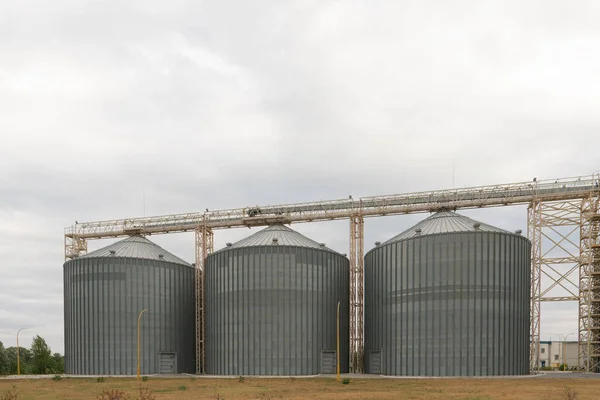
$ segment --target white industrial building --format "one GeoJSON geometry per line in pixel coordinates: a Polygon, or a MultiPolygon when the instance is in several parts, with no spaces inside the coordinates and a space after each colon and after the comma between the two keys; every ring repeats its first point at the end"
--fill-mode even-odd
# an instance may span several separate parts
{"type": "Polygon", "coordinates": [[[561,364],[566,363],[568,369],[579,365],[578,357],[578,341],[540,341],[539,367],[547,367],[558,368],[561,364]]]}

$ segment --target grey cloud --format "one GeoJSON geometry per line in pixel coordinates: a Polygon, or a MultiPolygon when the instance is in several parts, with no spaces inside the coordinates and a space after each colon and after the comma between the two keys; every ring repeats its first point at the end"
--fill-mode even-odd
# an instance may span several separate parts
{"type": "MultiPolygon", "coordinates": [[[[63,228],[74,222],[201,210],[387,194],[587,174],[600,170],[591,148],[600,125],[597,109],[600,93],[596,71],[600,67],[598,5],[592,1],[567,8],[560,2],[458,2],[309,1],[211,2],[175,1],[167,3],[128,1],[62,1],[3,2],[0,6],[0,268],[0,313],[12,310],[0,323],[0,341],[11,342],[14,328],[33,319],[54,350],[62,351],[62,296],[63,228]]],[[[345,254],[348,250],[348,221],[296,225],[292,227],[345,254]]],[[[366,220],[366,251],[377,240],[386,240],[427,216],[423,214],[366,220]]],[[[518,207],[463,211],[467,215],[508,230],[526,229],[526,208],[518,207]]],[[[571,309],[549,304],[542,331],[577,330],[577,318],[571,309]]],[[[193,233],[152,237],[156,242],[189,261],[194,261],[193,233]]],[[[216,232],[217,248],[255,231],[240,229],[216,232]]],[[[89,242],[91,250],[112,241],[89,242]]]]}

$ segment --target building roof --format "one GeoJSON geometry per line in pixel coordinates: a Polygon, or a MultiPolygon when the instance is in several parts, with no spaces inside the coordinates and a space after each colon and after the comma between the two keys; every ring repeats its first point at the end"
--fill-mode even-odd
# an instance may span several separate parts
{"type": "Polygon", "coordinates": [[[123,257],[163,261],[189,266],[191,265],[178,257],[169,252],[142,236],[132,236],[102,248],[81,256],[78,258],[93,258],[116,257],[123,257]],[[163,256],[162,260],[159,255],[163,256]]]}
{"type": "Polygon", "coordinates": [[[436,234],[462,232],[474,232],[476,231],[510,233],[508,231],[483,223],[462,215],[449,211],[441,211],[432,215],[396,236],[383,243],[386,244],[418,236],[422,236],[436,234]],[[420,233],[416,231],[420,228],[420,233]]]}
{"type": "Polygon", "coordinates": [[[285,246],[293,246],[319,249],[334,252],[335,251],[299,233],[284,225],[276,224],[277,225],[272,225],[260,231],[255,233],[248,237],[232,244],[224,249],[239,248],[258,246],[276,245],[285,246]],[[273,242],[275,238],[277,242],[273,242]]]}
{"type": "Polygon", "coordinates": [[[550,345],[554,343],[561,344],[565,343],[570,344],[578,344],[579,342],[575,340],[567,340],[566,342],[562,340],[557,340],[555,341],[549,340],[547,341],[540,341],[540,344],[546,344],[550,345]]]}

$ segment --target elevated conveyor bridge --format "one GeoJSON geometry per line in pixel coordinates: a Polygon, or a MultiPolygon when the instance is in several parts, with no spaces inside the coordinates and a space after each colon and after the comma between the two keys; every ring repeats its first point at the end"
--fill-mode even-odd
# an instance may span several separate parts
{"type": "Polygon", "coordinates": [[[532,242],[531,368],[536,369],[539,363],[540,317],[540,302],[545,301],[579,301],[579,315],[580,366],[589,371],[600,372],[600,240],[598,236],[599,216],[600,174],[579,177],[512,183],[391,195],[365,197],[269,206],[250,206],[242,208],[147,217],[78,223],[65,229],[65,258],[69,260],[87,252],[87,241],[95,239],[125,237],[133,234],[152,235],[194,231],[196,235],[197,301],[197,360],[198,372],[204,372],[204,351],[203,268],[205,256],[213,251],[213,233],[217,229],[263,226],[275,223],[285,224],[346,219],[350,220],[349,253],[351,269],[350,289],[351,325],[350,329],[351,369],[356,372],[362,371],[363,328],[363,286],[364,218],[427,212],[518,205],[528,205],[528,236],[532,242]],[[549,287],[542,289],[542,276],[551,281],[549,287]],[[561,296],[553,295],[552,290],[562,289],[561,296]],[[571,227],[566,234],[559,227],[571,227]],[[577,251],[568,248],[567,244],[575,245],[577,251]],[[571,274],[578,273],[577,280],[571,274]]]}

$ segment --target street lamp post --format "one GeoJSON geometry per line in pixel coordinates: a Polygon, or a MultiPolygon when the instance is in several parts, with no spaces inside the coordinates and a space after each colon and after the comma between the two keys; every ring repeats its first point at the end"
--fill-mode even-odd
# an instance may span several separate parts
{"type": "Polygon", "coordinates": [[[138,317],[137,334],[137,379],[139,382],[140,378],[140,325],[142,314],[146,311],[150,311],[147,309],[143,309],[140,313],[138,317]]]}
{"type": "Polygon", "coordinates": [[[337,319],[336,317],[337,323],[337,379],[338,382],[340,379],[340,302],[338,302],[337,311],[337,319]]]}
{"type": "Polygon", "coordinates": [[[18,330],[17,335],[17,372],[19,376],[20,374],[20,355],[19,338],[19,334],[21,330],[28,329],[26,328],[22,328],[18,330]]]}

